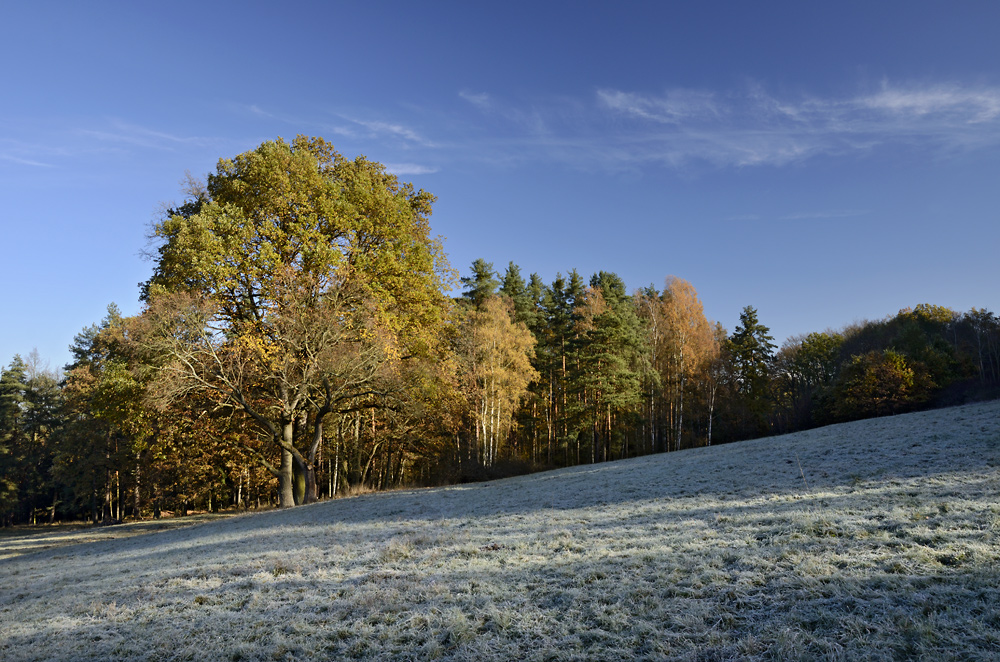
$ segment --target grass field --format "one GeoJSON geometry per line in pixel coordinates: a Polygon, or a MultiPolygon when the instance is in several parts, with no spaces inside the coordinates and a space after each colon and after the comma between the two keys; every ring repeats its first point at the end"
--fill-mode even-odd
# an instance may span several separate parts
{"type": "Polygon", "coordinates": [[[426,660],[962,660],[1000,660],[1000,402],[832,426],[798,434],[463,486],[372,494],[294,509],[228,518],[185,527],[70,545],[29,535],[0,537],[0,660],[426,660]]]}

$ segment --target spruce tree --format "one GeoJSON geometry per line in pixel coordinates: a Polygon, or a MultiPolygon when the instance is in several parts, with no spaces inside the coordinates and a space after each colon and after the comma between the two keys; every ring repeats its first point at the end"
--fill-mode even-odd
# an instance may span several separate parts
{"type": "Polygon", "coordinates": [[[743,425],[745,434],[755,435],[763,433],[766,429],[769,400],[770,372],[776,346],[767,326],[759,323],[757,310],[748,304],[741,313],[739,324],[729,340],[729,349],[734,363],[736,383],[736,388],[743,406],[743,425]]]}

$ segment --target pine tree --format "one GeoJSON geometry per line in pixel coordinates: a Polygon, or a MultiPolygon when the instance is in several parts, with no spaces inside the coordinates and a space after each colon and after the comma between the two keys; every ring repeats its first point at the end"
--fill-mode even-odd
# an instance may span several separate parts
{"type": "Polygon", "coordinates": [[[756,309],[747,305],[740,314],[740,322],[729,340],[729,349],[734,365],[736,388],[741,400],[743,413],[741,417],[745,434],[756,435],[761,434],[766,429],[769,406],[770,372],[776,345],[768,327],[760,323],[756,309]]]}
{"type": "Polygon", "coordinates": [[[622,443],[630,414],[636,414],[642,399],[642,386],[650,369],[648,340],[631,299],[625,293],[623,281],[615,274],[601,272],[591,279],[592,284],[576,308],[579,333],[574,342],[580,368],[574,372],[571,382],[578,430],[589,430],[591,441],[590,461],[604,461],[627,453],[622,443]]]}
{"type": "Polygon", "coordinates": [[[26,364],[19,355],[15,355],[9,366],[0,373],[0,519],[5,524],[13,523],[19,500],[18,488],[24,461],[21,451],[24,445],[24,423],[25,395],[27,388],[26,364]]]}
{"type": "Polygon", "coordinates": [[[478,258],[471,264],[471,275],[467,277],[461,277],[461,283],[467,287],[462,296],[473,304],[474,308],[480,309],[485,302],[496,293],[500,283],[495,279],[496,273],[491,262],[486,262],[483,258],[478,258]]]}
{"type": "Polygon", "coordinates": [[[521,275],[520,268],[514,263],[510,262],[502,280],[499,292],[512,302],[514,314],[513,318],[515,322],[523,323],[531,330],[537,326],[538,310],[536,306],[536,299],[521,275]]]}

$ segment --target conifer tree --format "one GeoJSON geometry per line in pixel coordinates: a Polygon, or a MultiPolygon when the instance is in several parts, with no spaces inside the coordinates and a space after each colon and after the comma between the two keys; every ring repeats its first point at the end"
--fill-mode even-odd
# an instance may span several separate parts
{"type": "Polygon", "coordinates": [[[474,308],[479,309],[485,302],[496,293],[500,283],[496,278],[496,273],[491,262],[486,262],[483,258],[478,258],[471,264],[471,276],[461,277],[461,282],[467,288],[463,293],[463,297],[472,303],[474,308]]]}
{"type": "Polygon", "coordinates": [[[628,427],[619,423],[631,413],[635,413],[642,397],[642,383],[651,369],[646,335],[631,299],[625,294],[624,284],[616,274],[601,272],[591,279],[591,285],[576,310],[581,331],[576,340],[580,370],[574,374],[573,390],[576,397],[575,408],[579,414],[579,423],[588,426],[592,440],[590,461],[603,461],[622,454],[625,449],[615,442],[615,430],[621,431],[628,427]]]}
{"type": "Polygon", "coordinates": [[[20,355],[15,355],[11,363],[0,372],[0,520],[5,524],[13,523],[15,514],[19,501],[18,485],[20,481],[20,473],[24,459],[21,455],[24,434],[23,425],[25,402],[25,395],[27,388],[26,365],[20,355]]]}
{"type": "Polygon", "coordinates": [[[525,324],[529,329],[533,329],[537,324],[537,311],[535,303],[535,299],[521,275],[520,268],[514,263],[510,262],[502,280],[499,292],[510,299],[513,305],[514,314],[513,321],[525,324]]]}
{"type": "Polygon", "coordinates": [[[746,434],[755,435],[762,433],[766,428],[769,403],[770,372],[775,346],[768,327],[759,322],[757,310],[751,306],[746,306],[740,314],[740,323],[729,339],[729,350],[734,366],[736,389],[741,399],[742,411],[742,426],[746,434]]]}

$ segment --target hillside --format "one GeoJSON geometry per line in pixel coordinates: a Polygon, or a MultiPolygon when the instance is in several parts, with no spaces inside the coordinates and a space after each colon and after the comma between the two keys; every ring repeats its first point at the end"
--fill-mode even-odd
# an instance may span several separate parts
{"type": "Polygon", "coordinates": [[[762,660],[773,659],[997,659],[1000,646],[1000,401],[846,424],[780,437],[562,470],[490,483],[369,495],[119,539],[57,548],[0,559],[0,659],[10,660],[538,659],[762,660]]]}

